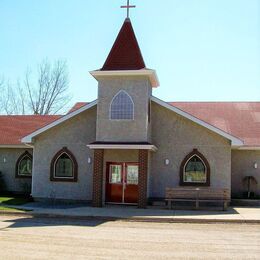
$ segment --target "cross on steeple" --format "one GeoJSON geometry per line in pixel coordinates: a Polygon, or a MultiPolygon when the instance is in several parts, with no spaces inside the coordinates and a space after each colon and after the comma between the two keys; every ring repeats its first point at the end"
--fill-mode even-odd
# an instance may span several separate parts
{"type": "Polygon", "coordinates": [[[127,10],[127,18],[129,18],[129,10],[130,8],[134,8],[137,6],[133,5],[130,5],[129,1],[131,0],[127,0],[127,5],[123,6],[120,7],[122,8],[126,8],[127,10]]]}

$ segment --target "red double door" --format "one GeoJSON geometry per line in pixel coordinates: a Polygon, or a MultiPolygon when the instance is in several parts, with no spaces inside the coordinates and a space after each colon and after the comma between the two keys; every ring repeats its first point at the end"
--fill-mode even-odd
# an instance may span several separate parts
{"type": "Polygon", "coordinates": [[[106,174],[106,202],[119,203],[132,204],[136,204],[138,199],[138,183],[139,167],[138,163],[113,163],[111,162],[106,165],[107,169],[106,174]]]}

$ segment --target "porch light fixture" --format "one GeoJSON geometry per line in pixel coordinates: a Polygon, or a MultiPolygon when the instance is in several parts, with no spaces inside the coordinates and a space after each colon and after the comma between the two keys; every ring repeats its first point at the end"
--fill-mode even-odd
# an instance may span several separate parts
{"type": "Polygon", "coordinates": [[[4,156],[3,161],[5,164],[6,162],[6,158],[4,156]]]}
{"type": "Polygon", "coordinates": [[[169,159],[165,159],[165,165],[169,165],[170,162],[169,159]]]}
{"type": "Polygon", "coordinates": [[[88,161],[87,159],[88,164],[91,164],[92,160],[91,157],[88,157],[88,161]]]}
{"type": "Polygon", "coordinates": [[[258,167],[258,165],[256,161],[254,164],[254,168],[257,169],[258,167]]]}

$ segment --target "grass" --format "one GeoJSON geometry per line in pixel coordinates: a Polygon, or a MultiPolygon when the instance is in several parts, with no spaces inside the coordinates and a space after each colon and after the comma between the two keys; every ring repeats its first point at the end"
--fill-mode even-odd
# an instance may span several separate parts
{"type": "Polygon", "coordinates": [[[29,202],[29,198],[23,197],[16,197],[4,196],[0,196],[0,211],[9,211],[22,212],[26,210],[24,210],[16,209],[15,206],[19,206],[29,202]]]}
{"type": "Polygon", "coordinates": [[[18,205],[22,205],[29,202],[29,198],[23,197],[9,197],[3,196],[1,197],[0,198],[0,204],[15,205],[13,206],[18,205]]]}
{"type": "Polygon", "coordinates": [[[26,210],[15,209],[17,208],[12,208],[4,206],[0,206],[0,211],[6,211],[19,212],[23,212],[26,210]]]}

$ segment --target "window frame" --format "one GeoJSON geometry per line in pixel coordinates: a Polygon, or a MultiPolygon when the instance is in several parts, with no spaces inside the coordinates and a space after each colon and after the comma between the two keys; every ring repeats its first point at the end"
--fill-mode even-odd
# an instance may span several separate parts
{"type": "Polygon", "coordinates": [[[196,149],[195,149],[185,157],[181,164],[180,169],[180,181],[179,185],[182,186],[210,186],[210,166],[206,158],[196,149]],[[190,182],[184,181],[184,178],[185,168],[188,163],[194,156],[196,156],[201,160],[205,167],[206,173],[206,182],[190,182]]]}
{"type": "Polygon", "coordinates": [[[27,151],[26,151],[20,155],[16,162],[16,166],[15,177],[18,178],[26,178],[30,179],[32,178],[33,166],[33,156],[27,151]],[[24,175],[19,173],[19,169],[20,163],[23,159],[25,157],[29,157],[30,161],[31,159],[32,165],[31,175],[24,175]]]}
{"type": "Polygon", "coordinates": [[[124,90],[121,90],[117,92],[112,99],[110,103],[109,110],[109,120],[114,121],[133,121],[135,117],[135,105],[133,100],[131,96],[124,90]],[[112,116],[111,111],[112,113],[112,105],[115,99],[120,93],[123,93],[127,95],[131,101],[132,105],[132,118],[130,119],[113,119],[112,116]]]}
{"type": "Polygon", "coordinates": [[[70,150],[67,149],[67,147],[63,147],[61,150],[56,153],[52,159],[50,169],[50,181],[61,182],[77,182],[78,178],[78,165],[75,157],[70,150]],[[69,157],[72,162],[72,166],[73,176],[71,177],[57,177],[55,174],[56,168],[56,164],[59,159],[63,154],[65,154],[69,157]]]}
{"type": "Polygon", "coordinates": [[[121,163],[115,164],[117,163],[112,164],[112,162],[109,167],[109,184],[114,185],[122,185],[123,183],[123,164],[121,163]],[[114,166],[120,166],[120,182],[116,182],[116,183],[111,181],[112,179],[112,167],[114,166]]]}

